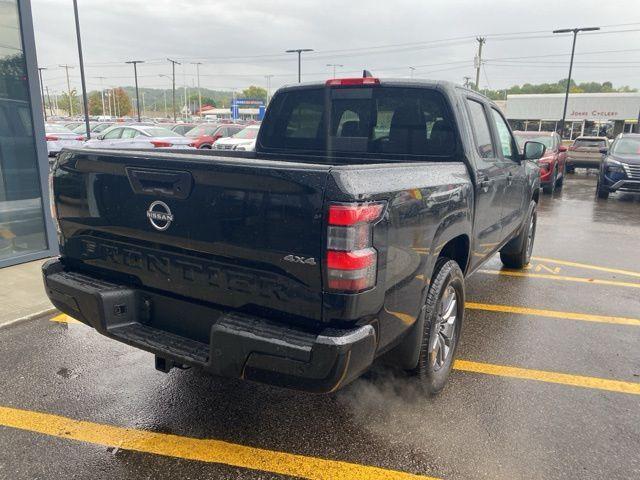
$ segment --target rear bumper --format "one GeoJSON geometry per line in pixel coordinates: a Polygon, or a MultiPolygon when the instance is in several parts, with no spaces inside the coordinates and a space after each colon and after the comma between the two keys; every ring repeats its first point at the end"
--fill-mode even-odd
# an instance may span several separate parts
{"type": "Polygon", "coordinates": [[[150,352],[170,363],[198,366],[216,375],[251,380],[278,386],[319,393],[332,392],[358,377],[373,361],[377,342],[375,329],[370,324],[349,330],[337,329],[326,329],[320,332],[312,332],[262,318],[224,311],[120,284],[110,282],[82,273],[66,270],[60,260],[51,260],[43,265],[43,276],[47,294],[56,308],[90,326],[106,336],[150,352]],[[200,334],[186,335],[180,329],[187,315],[197,316],[194,320],[209,331],[200,334]]]}
{"type": "Polygon", "coordinates": [[[566,165],[570,167],[581,168],[599,168],[602,162],[602,157],[594,158],[580,158],[572,157],[568,156],[566,160],[566,165]]]}

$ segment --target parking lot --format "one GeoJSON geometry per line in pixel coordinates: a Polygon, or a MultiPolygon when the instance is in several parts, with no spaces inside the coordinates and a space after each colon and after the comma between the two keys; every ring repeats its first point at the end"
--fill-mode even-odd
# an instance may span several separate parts
{"type": "Polygon", "coordinates": [[[640,198],[618,193],[605,200],[595,200],[595,176],[579,173],[568,178],[563,189],[541,199],[534,261],[523,271],[502,270],[497,257],[469,279],[466,322],[455,369],[448,387],[437,398],[425,399],[409,381],[380,367],[334,395],[316,396],[254,384],[211,377],[194,370],[160,373],[155,370],[152,355],[102,337],[93,330],[61,314],[8,326],[0,331],[0,478],[22,479],[45,478],[416,478],[469,479],[473,478],[620,479],[640,478],[640,254],[640,198]]]}

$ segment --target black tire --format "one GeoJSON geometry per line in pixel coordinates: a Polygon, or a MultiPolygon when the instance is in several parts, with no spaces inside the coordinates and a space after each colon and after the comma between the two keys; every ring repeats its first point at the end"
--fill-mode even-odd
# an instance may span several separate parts
{"type": "Polygon", "coordinates": [[[444,387],[450,374],[455,356],[463,322],[465,290],[463,274],[457,262],[444,257],[437,260],[431,285],[426,299],[424,311],[424,327],[417,366],[408,372],[418,379],[422,388],[427,395],[432,396],[438,394],[444,387]],[[443,301],[447,302],[451,299],[452,292],[455,293],[453,306],[447,305],[454,317],[450,324],[451,317],[445,317],[443,301]]]}
{"type": "Polygon", "coordinates": [[[200,146],[199,149],[210,149],[213,147],[210,145],[207,144],[200,146]]]}
{"type": "Polygon", "coordinates": [[[563,166],[563,171],[561,176],[556,181],[556,187],[557,189],[561,189],[563,186],[566,173],[566,166],[567,165],[563,166]]]}
{"type": "Polygon", "coordinates": [[[600,185],[600,180],[599,178],[596,191],[596,195],[598,199],[608,199],[609,195],[610,192],[606,189],[601,188],[600,185]]]}
{"type": "Polygon", "coordinates": [[[544,186],[542,191],[546,194],[552,195],[555,191],[557,179],[557,169],[554,169],[554,175],[552,180],[549,184],[544,186]]]}
{"type": "Polygon", "coordinates": [[[503,264],[508,268],[517,269],[521,269],[528,265],[530,261],[534,243],[537,223],[537,204],[533,201],[530,202],[529,213],[526,222],[519,234],[504,246],[500,251],[500,257],[503,264]]]}

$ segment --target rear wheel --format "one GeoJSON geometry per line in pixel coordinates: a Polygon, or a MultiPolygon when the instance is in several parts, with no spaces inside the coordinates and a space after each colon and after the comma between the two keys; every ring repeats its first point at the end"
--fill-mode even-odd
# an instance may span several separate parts
{"type": "Polygon", "coordinates": [[[558,174],[557,169],[554,169],[554,174],[552,179],[551,182],[543,187],[543,192],[546,194],[553,194],[555,190],[557,181],[557,178],[558,174]]]}
{"type": "Polygon", "coordinates": [[[610,193],[606,188],[602,188],[600,179],[599,177],[597,185],[596,194],[597,198],[602,199],[606,199],[609,197],[609,193],[610,193]]]}
{"type": "Polygon", "coordinates": [[[516,237],[506,244],[500,252],[500,257],[502,262],[506,267],[516,269],[524,268],[530,261],[534,244],[537,222],[536,202],[532,201],[530,205],[529,212],[526,225],[516,237]]]}
{"type": "Polygon", "coordinates": [[[438,393],[444,388],[451,371],[461,330],[464,311],[464,277],[458,263],[447,258],[440,258],[436,265],[432,282],[426,300],[424,310],[425,319],[422,339],[417,366],[409,372],[418,378],[425,393],[430,396],[438,393]]]}
{"type": "Polygon", "coordinates": [[[559,190],[560,189],[563,187],[564,180],[566,173],[566,165],[563,165],[563,169],[562,174],[556,181],[556,186],[559,190]]]}

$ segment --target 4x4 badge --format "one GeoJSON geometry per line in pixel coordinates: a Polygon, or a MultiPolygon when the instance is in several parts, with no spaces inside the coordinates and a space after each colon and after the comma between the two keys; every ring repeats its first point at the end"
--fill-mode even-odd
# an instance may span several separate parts
{"type": "Polygon", "coordinates": [[[284,260],[289,262],[310,265],[316,265],[316,260],[312,257],[308,257],[308,258],[292,255],[288,255],[284,257],[284,260]]]}
{"type": "Polygon", "coordinates": [[[147,216],[152,226],[159,231],[163,231],[168,229],[174,219],[173,215],[168,205],[161,201],[154,201],[149,207],[147,211],[147,216]]]}

